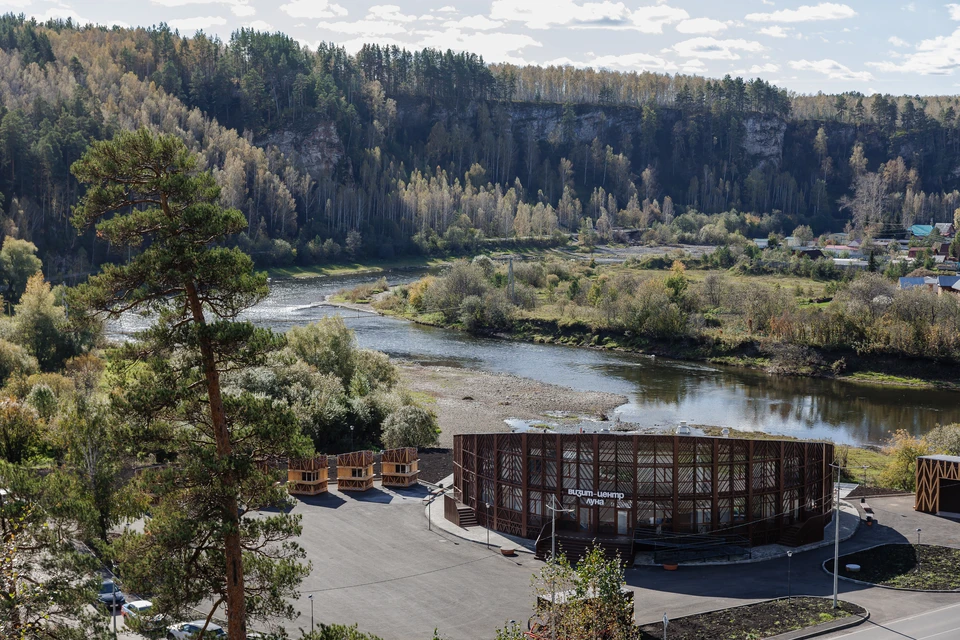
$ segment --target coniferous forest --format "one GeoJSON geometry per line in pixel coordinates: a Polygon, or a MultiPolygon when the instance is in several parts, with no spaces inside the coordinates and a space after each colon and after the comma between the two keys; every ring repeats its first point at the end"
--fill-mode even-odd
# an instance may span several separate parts
{"type": "Polygon", "coordinates": [[[75,26],[68,21],[40,24],[9,14],[0,19],[0,191],[3,233],[35,242],[52,279],[66,279],[125,256],[88,230],[79,236],[68,220],[82,190],[69,169],[92,142],[144,126],[181,137],[222,187],[221,204],[241,210],[248,221],[247,231],[231,239],[264,266],[476,249],[479,244],[554,237],[589,225],[601,235],[618,226],[640,228],[648,241],[721,244],[809,225],[816,234],[852,228],[872,237],[901,237],[913,222],[951,221],[960,201],[958,98],[846,94],[805,96],[791,94],[760,79],[722,78],[489,64],[473,54],[367,46],[353,56],[333,44],[309,51],[287,36],[240,30],[226,42],[201,34],[187,39],[165,26],[130,29],[75,26]]]}

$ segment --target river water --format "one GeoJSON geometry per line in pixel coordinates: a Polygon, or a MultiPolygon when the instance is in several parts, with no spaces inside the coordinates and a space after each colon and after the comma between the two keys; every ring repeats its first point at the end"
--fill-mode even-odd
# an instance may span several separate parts
{"type": "MultiPolygon", "coordinates": [[[[955,392],[855,384],[823,379],[772,376],[758,371],[556,345],[542,345],[471,336],[457,331],[420,326],[406,321],[340,309],[321,303],[326,295],[380,278],[380,274],[298,280],[272,280],[270,296],[246,313],[247,320],[281,331],[333,314],[342,314],[362,347],[376,349],[400,359],[502,372],[586,391],[602,391],[626,395],[630,401],[616,410],[622,420],[646,426],[673,426],[683,419],[693,424],[716,425],[810,438],[827,438],[839,443],[880,443],[899,427],[919,435],[942,423],[960,422],[960,394],[955,392]]],[[[147,325],[147,320],[129,315],[107,331],[117,339],[147,325]]],[[[387,273],[390,284],[409,282],[423,275],[420,271],[387,273]]]]}

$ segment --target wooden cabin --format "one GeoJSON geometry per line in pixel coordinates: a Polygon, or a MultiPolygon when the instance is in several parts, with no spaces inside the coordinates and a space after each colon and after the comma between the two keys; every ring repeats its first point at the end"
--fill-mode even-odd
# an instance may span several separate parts
{"type": "Polygon", "coordinates": [[[288,481],[287,486],[289,494],[300,495],[317,495],[328,491],[328,467],[327,456],[320,455],[312,458],[298,459],[292,459],[288,461],[288,481]]]}
{"type": "Polygon", "coordinates": [[[418,466],[417,449],[412,447],[384,450],[381,457],[381,469],[382,485],[392,487],[408,487],[418,483],[418,466]]]}
{"type": "Polygon", "coordinates": [[[367,450],[340,454],[337,458],[337,479],[338,489],[342,491],[365,491],[373,487],[374,479],[374,456],[372,451],[367,450]]]}

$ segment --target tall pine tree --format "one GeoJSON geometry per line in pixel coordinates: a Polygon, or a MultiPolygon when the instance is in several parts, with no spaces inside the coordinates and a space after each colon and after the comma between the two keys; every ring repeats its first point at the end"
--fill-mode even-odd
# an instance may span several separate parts
{"type": "Polygon", "coordinates": [[[249,517],[261,508],[282,505],[288,499],[266,464],[271,459],[304,454],[307,445],[289,411],[265,398],[224,387],[223,373],[259,365],[284,342],[282,337],[235,318],[267,294],[265,274],[255,273],[251,259],[239,250],[222,246],[229,236],[243,231],[247,223],[241,212],[218,205],[219,189],[210,173],[198,171],[195,157],[178,138],[140,130],[95,143],[72,168],[74,175],[89,188],[74,213],[74,223],[80,230],[95,224],[98,236],[117,246],[138,251],[125,265],[109,265],[75,292],[75,303],[90,310],[115,315],[131,310],[155,313],[156,323],[112,356],[112,371],[118,381],[115,402],[124,416],[141,422],[144,446],[167,451],[176,462],[143,478],[144,488],[157,499],[143,533],[126,533],[115,548],[128,583],[157,594],[162,609],[176,611],[213,597],[214,609],[225,603],[230,640],[245,639],[247,619],[294,613],[283,597],[293,594],[308,567],[302,564],[303,550],[287,539],[300,533],[299,518],[282,512],[249,517]]]}

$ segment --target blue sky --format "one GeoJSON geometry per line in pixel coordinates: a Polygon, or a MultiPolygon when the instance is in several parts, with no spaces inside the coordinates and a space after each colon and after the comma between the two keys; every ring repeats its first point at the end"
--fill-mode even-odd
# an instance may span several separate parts
{"type": "Polygon", "coordinates": [[[363,42],[474,51],[489,61],[602,67],[611,69],[693,73],[714,77],[730,74],[762,78],[800,93],[851,91],[903,94],[956,94],[960,85],[960,5],[926,0],[824,2],[779,0],[684,1],[680,0],[385,0],[0,0],[0,12],[13,11],[42,19],[57,17],[104,24],[149,25],[166,22],[186,35],[199,29],[225,37],[242,26],[281,31],[313,48],[318,41],[334,41],[354,52],[363,42]]]}

